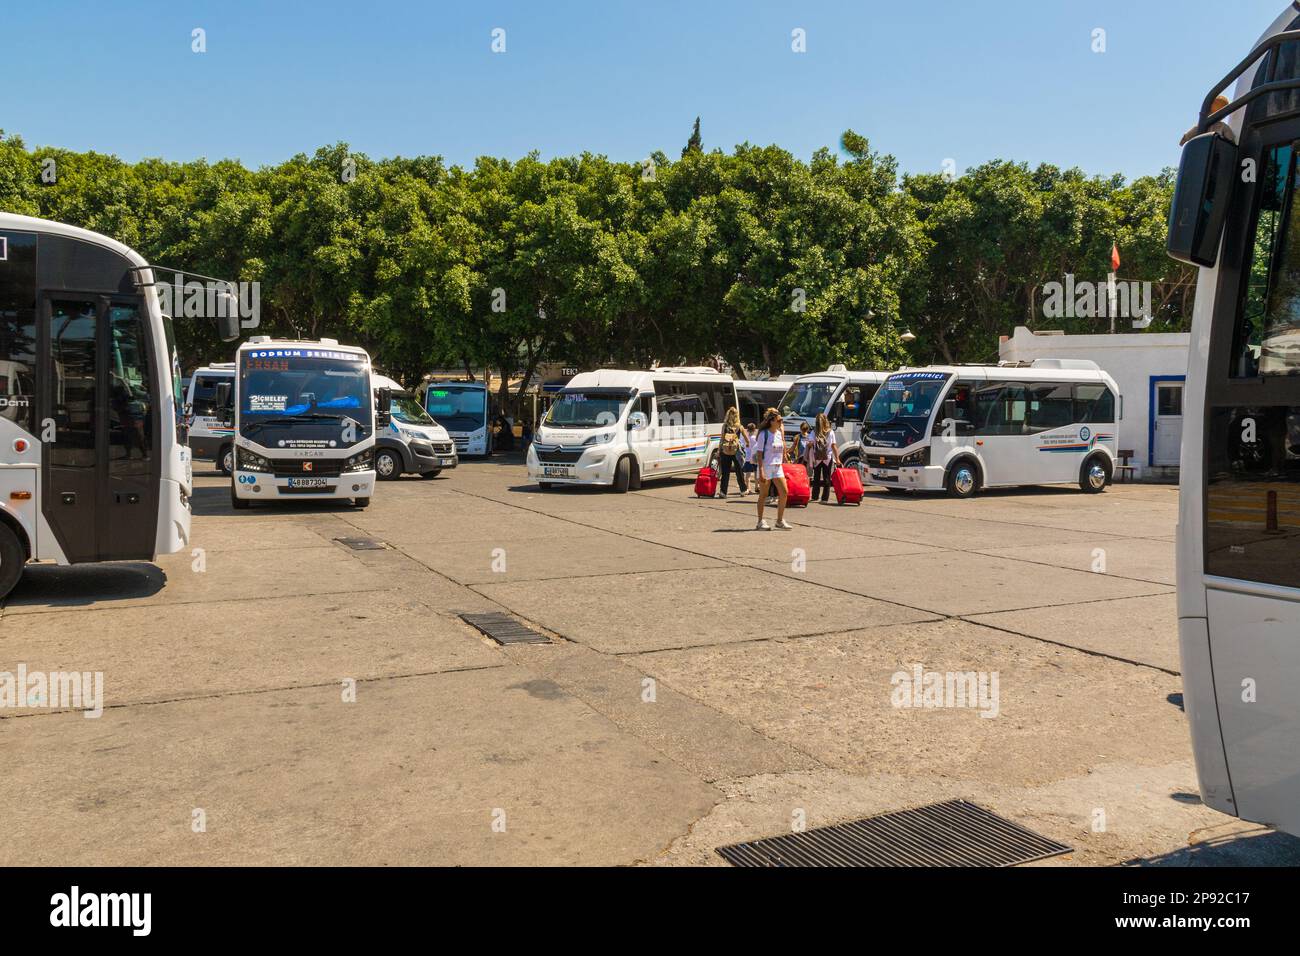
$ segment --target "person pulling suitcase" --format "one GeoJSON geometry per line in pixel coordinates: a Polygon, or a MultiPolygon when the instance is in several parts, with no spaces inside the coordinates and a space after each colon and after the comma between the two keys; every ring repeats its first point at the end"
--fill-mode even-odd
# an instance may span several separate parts
{"type": "Polygon", "coordinates": [[[807,464],[812,476],[811,493],[812,500],[828,503],[832,482],[832,466],[842,467],[836,436],[825,413],[818,413],[807,455],[807,464]]]}

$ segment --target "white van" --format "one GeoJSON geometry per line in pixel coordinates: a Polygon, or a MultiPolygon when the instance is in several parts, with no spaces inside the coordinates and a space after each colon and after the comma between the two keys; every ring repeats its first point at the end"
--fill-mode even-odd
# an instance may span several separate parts
{"type": "Polygon", "coordinates": [[[436,478],[444,469],[457,467],[458,457],[454,443],[447,431],[429,415],[415,395],[390,378],[376,374],[371,379],[377,397],[380,388],[390,389],[390,423],[377,436],[375,456],[375,470],[379,480],[393,480],[405,473],[415,473],[426,479],[436,478]]]}
{"type": "Polygon", "coordinates": [[[778,406],[783,418],[787,440],[792,441],[798,435],[801,423],[806,422],[814,430],[818,413],[826,414],[834,429],[841,459],[845,467],[857,467],[861,460],[862,426],[867,410],[881,385],[891,373],[880,371],[849,371],[842,365],[832,365],[824,372],[803,375],[793,381],[778,406]]]}
{"type": "Polygon", "coordinates": [[[1039,359],[1022,366],[938,366],[906,368],[890,376],[869,408],[866,430],[865,482],[893,490],[946,491],[955,498],[969,498],[982,488],[1055,483],[1077,483],[1085,493],[1102,492],[1113,476],[1121,395],[1115,381],[1090,360],[1039,359]]]}
{"type": "Polygon", "coordinates": [[[738,380],[734,382],[738,404],[737,408],[742,424],[758,424],[767,408],[779,406],[781,400],[790,388],[794,376],[779,380],[738,380]]]}
{"type": "Polygon", "coordinates": [[[185,413],[189,428],[188,441],[192,458],[215,461],[222,474],[227,476],[232,475],[234,452],[233,401],[233,386],[236,364],[232,363],[216,363],[196,369],[190,378],[186,394],[185,413]],[[223,383],[231,384],[232,388],[221,392],[228,397],[225,405],[219,404],[218,386],[223,383]]]}
{"type": "Polygon", "coordinates": [[[559,392],[535,434],[527,454],[528,475],[544,489],[557,485],[609,485],[620,493],[640,487],[641,481],[661,477],[689,475],[716,461],[725,411],[737,402],[732,378],[708,368],[661,368],[649,371],[601,370],[577,374],[559,392]]]}

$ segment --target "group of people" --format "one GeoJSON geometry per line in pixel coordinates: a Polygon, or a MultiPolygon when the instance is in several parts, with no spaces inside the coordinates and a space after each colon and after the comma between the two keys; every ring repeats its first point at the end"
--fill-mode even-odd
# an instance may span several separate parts
{"type": "Polygon", "coordinates": [[[784,420],[776,408],[768,408],[759,423],[742,425],[736,407],[727,410],[722,430],[719,458],[720,481],[717,497],[724,498],[728,495],[731,475],[735,471],[740,495],[757,494],[757,530],[790,530],[791,526],[784,520],[788,494],[784,467],[786,462],[803,464],[811,477],[811,500],[827,503],[830,494],[832,469],[841,465],[838,445],[834,430],[825,414],[818,414],[814,425],[803,422],[793,442],[786,442],[783,426],[784,420]],[[770,525],[764,517],[769,498],[774,499],[777,510],[775,525],[770,525]]]}

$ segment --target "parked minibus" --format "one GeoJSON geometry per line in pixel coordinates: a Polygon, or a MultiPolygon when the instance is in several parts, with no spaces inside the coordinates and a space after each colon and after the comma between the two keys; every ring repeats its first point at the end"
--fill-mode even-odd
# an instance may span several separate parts
{"type": "Polygon", "coordinates": [[[492,437],[488,419],[488,386],[482,382],[457,381],[429,382],[424,394],[424,406],[429,415],[444,427],[453,440],[457,454],[462,457],[483,457],[492,453],[492,437]]]}
{"type": "MultiPolygon", "coordinates": [[[[190,453],[184,442],[180,372],[171,319],[161,311],[153,270],[137,252],[103,235],[55,222],[0,212],[0,478],[0,600],[11,592],[28,561],[50,561],[61,565],[110,560],[149,560],[190,547],[192,479],[190,453]]],[[[222,338],[238,336],[238,315],[220,320],[222,338]]]]}
{"type": "Polygon", "coordinates": [[[388,388],[390,396],[390,420],[388,426],[380,431],[376,442],[375,471],[379,480],[395,480],[405,473],[413,473],[427,479],[436,478],[443,470],[457,467],[458,461],[455,446],[447,431],[427,413],[414,394],[404,389],[393,379],[377,374],[371,376],[377,402],[380,389],[388,388]]]}
{"type": "Polygon", "coordinates": [[[845,467],[859,467],[862,443],[862,425],[865,414],[880,385],[891,373],[880,371],[851,371],[839,364],[830,366],[825,372],[802,375],[790,383],[778,406],[783,418],[787,441],[793,441],[804,422],[814,429],[818,413],[826,414],[834,429],[842,461],[845,467]]]}
{"type": "Polygon", "coordinates": [[[738,380],[734,382],[738,404],[737,406],[742,424],[758,424],[767,408],[779,406],[781,400],[790,388],[791,380],[738,380]]]}
{"type": "MultiPolygon", "coordinates": [[[[1300,309],[1300,237],[1296,230],[1296,196],[1300,181],[1300,10],[1292,3],[1280,14],[1249,54],[1208,91],[1201,105],[1196,135],[1184,146],[1169,219],[1168,253],[1199,268],[1194,301],[1182,438],[1177,552],[1178,618],[1183,698],[1203,804],[1225,813],[1300,835],[1300,569],[1300,309]],[[1216,110],[1220,93],[1230,101],[1216,110]]],[[[1225,66],[1238,61],[1231,49],[1222,55],[1225,66]]]]}
{"type": "Polygon", "coordinates": [[[969,498],[983,488],[1075,482],[1086,492],[1102,492],[1112,478],[1116,453],[1116,420],[1121,398],[1114,379],[1088,360],[1039,359],[1025,365],[973,366],[934,366],[904,369],[890,375],[871,403],[863,435],[864,451],[860,467],[865,482],[892,490],[945,491],[955,498],[969,498]]]}
{"type": "Polygon", "coordinates": [[[544,489],[559,485],[611,485],[619,494],[639,487],[643,481],[660,477],[692,475],[708,464],[715,464],[726,408],[736,404],[736,392],[731,378],[706,367],[694,368],[661,368],[649,371],[601,370],[576,374],[557,395],[537,430],[527,453],[528,475],[544,489]]]}
{"type": "Polygon", "coordinates": [[[213,364],[196,369],[189,380],[186,392],[185,419],[188,426],[188,439],[193,459],[214,461],[223,475],[230,476],[233,469],[234,445],[233,412],[230,403],[231,389],[220,390],[228,404],[218,406],[218,386],[224,383],[234,386],[235,364],[231,362],[213,364]]]}
{"type": "Polygon", "coordinates": [[[388,426],[390,397],[387,387],[372,391],[370,358],[365,350],[329,339],[317,341],[279,340],[257,335],[241,345],[237,353],[234,397],[235,460],[230,492],[234,509],[247,509],[255,501],[273,502],[294,499],[348,499],[357,508],[368,507],[375,486],[374,455],[377,431],[388,426]]]}

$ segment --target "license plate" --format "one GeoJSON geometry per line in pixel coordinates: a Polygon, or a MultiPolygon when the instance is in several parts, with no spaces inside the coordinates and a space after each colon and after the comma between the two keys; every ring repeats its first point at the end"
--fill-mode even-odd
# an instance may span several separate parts
{"type": "Polygon", "coordinates": [[[543,471],[544,477],[573,477],[573,469],[566,467],[544,467],[543,471]]]}
{"type": "Polygon", "coordinates": [[[293,488],[322,488],[327,487],[327,479],[320,477],[312,477],[308,478],[288,478],[288,487],[293,488]]]}
{"type": "Polygon", "coordinates": [[[898,476],[896,472],[891,472],[876,470],[872,472],[872,477],[881,480],[889,480],[894,481],[898,480],[898,476]]]}
{"type": "Polygon", "coordinates": [[[440,465],[445,467],[449,467],[454,465],[456,459],[440,459],[440,465]]]}

